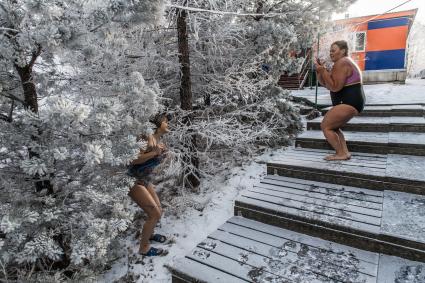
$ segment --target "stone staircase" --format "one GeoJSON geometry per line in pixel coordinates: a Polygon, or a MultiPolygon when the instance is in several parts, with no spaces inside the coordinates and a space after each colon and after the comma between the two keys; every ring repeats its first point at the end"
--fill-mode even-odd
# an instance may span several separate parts
{"type": "Polygon", "coordinates": [[[388,106],[367,106],[363,114],[351,120],[344,129],[352,155],[351,160],[331,162],[322,159],[331,151],[319,129],[321,118],[307,122],[308,131],[297,137],[296,146],[275,157],[267,163],[267,176],[253,187],[242,192],[235,201],[235,215],[202,242],[184,258],[179,260],[171,267],[173,282],[406,282],[425,282],[425,188],[425,122],[423,106],[388,106]]]}

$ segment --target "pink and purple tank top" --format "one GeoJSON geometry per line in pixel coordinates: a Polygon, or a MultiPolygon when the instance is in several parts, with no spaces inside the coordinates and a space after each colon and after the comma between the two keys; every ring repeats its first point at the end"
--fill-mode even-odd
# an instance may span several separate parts
{"type": "Polygon", "coordinates": [[[352,68],[352,72],[351,76],[347,77],[344,86],[347,86],[357,84],[362,82],[362,80],[361,75],[359,69],[353,64],[355,64],[354,62],[350,62],[350,64],[352,68]]]}

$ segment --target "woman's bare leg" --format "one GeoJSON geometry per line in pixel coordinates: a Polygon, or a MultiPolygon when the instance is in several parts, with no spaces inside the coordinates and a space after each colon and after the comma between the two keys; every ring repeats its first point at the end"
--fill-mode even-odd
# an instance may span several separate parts
{"type": "Polygon", "coordinates": [[[343,104],[335,105],[331,110],[327,112],[321,124],[321,128],[328,142],[335,150],[337,154],[328,156],[324,159],[331,160],[345,160],[349,158],[348,148],[346,148],[346,142],[344,137],[342,133],[341,138],[338,132],[340,127],[344,126],[352,117],[358,114],[357,110],[353,107],[349,105],[343,104]]]}
{"type": "Polygon", "coordinates": [[[145,187],[137,183],[130,189],[129,196],[147,213],[148,217],[143,226],[142,233],[139,250],[141,253],[145,253],[149,251],[150,245],[149,240],[153,232],[155,226],[161,216],[160,210],[155,201],[151,195],[145,187]]]}
{"type": "Polygon", "coordinates": [[[162,216],[162,207],[158,196],[155,190],[155,189],[154,185],[150,183],[149,185],[148,183],[147,189],[150,194],[154,200],[161,213],[162,216]]]}
{"type": "Polygon", "coordinates": [[[347,157],[347,159],[349,159],[351,158],[351,154],[348,149],[347,145],[346,140],[343,133],[341,129],[337,129],[336,132],[339,138],[340,143],[347,157]]]}

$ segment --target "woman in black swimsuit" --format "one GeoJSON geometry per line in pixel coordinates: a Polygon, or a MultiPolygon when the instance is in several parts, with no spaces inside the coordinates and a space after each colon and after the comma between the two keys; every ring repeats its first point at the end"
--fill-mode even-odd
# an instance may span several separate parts
{"type": "Polygon", "coordinates": [[[317,77],[321,85],[325,86],[330,91],[333,107],[326,114],[321,123],[321,128],[329,144],[335,149],[336,153],[325,157],[326,160],[347,160],[352,157],[347,147],[345,138],[341,130],[344,125],[355,116],[359,114],[364,109],[365,99],[362,83],[361,72],[359,68],[353,60],[348,57],[348,47],[347,42],[342,40],[332,43],[330,51],[330,57],[334,64],[331,71],[327,71],[320,61],[316,59],[316,67],[317,77]]]}
{"type": "Polygon", "coordinates": [[[168,126],[169,116],[161,114],[155,117],[154,122],[157,128],[154,134],[148,136],[144,139],[144,143],[137,158],[132,162],[128,172],[129,175],[136,178],[136,182],[129,192],[129,196],[146,212],[147,218],[142,229],[139,249],[139,253],[145,256],[158,256],[168,254],[164,249],[151,247],[150,241],[163,243],[168,239],[163,235],[154,233],[154,228],[161,217],[162,211],[160,201],[156,193],[154,185],[152,183],[152,175],[154,167],[160,163],[165,153],[166,149],[165,145],[159,141],[164,134],[169,132],[168,126]]]}

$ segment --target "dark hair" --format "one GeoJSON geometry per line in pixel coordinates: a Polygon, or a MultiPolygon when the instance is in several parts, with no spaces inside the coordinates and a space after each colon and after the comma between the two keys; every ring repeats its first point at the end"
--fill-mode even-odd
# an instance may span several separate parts
{"type": "Polygon", "coordinates": [[[332,47],[332,45],[336,45],[340,48],[339,49],[343,50],[344,49],[345,51],[344,56],[348,56],[348,52],[349,50],[347,41],[343,40],[338,40],[340,41],[336,41],[331,44],[332,47]]]}
{"type": "Polygon", "coordinates": [[[151,119],[150,120],[151,123],[155,124],[156,127],[159,128],[161,127],[161,123],[166,119],[169,121],[170,121],[172,117],[171,114],[167,113],[163,112],[165,113],[159,113],[157,114],[151,119]]]}

